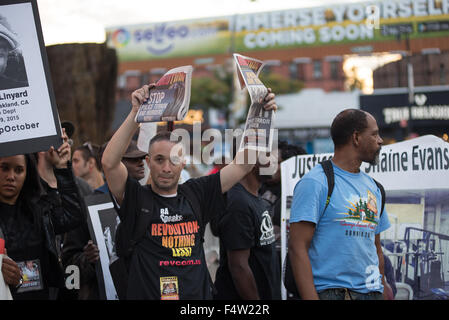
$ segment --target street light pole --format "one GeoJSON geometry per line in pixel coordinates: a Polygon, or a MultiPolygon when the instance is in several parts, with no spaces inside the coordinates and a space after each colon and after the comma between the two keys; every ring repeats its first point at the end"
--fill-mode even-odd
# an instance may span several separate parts
{"type": "Polygon", "coordinates": [[[414,82],[413,65],[411,61],[411,57],[412,53],[410,49],[409,33],[406,33],[406,37],[407,63],[407,76],[408,98],[408,109],[409,117],[407,121],[407,128],[406,137],[411,134],[412,130],[412,107],[414,103],[414,82]]]}

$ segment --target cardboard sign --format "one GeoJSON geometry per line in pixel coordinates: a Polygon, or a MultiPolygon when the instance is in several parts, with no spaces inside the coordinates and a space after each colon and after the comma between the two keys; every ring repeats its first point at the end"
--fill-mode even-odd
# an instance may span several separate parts
{"type": "Polygon", "coordinates": [[[0,156],[8,156],[47,150],[52,146],[58,148],[62,143],[61,128],[50,77],[50,72],[40,22],[36,0],[4,0],[0,5],[0,156]]]}

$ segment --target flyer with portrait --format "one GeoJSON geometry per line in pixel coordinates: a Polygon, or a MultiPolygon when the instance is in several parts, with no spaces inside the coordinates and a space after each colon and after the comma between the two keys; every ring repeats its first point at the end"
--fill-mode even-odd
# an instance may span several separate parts
{"type": "Polygon", "coordinates": [[[251,104],[248,112],[243,135],[239,149],[252,149],[264,152],[270,152],[273,138],[273,133],[272,129],[274,113],[272,110],[267,111],[263,108],[265,103],[264,99],[269,91],[260,80],[258,76],[264,65],[264,62],[253,58],[243,56],[239,54],[234,54],[234,58],[238,68],[238,73],[241,89],[247,88],[251,99],[251,104]]]}
{"type": "Polygon", "coordinates": [[[62,144],[61,129],[55,98],[51,82],[48,60],[42,33],[36,0],[2,0],[0,4],[0,156],[7,156],[48,150],[53,145],[56,149],[62,144]]]}
{"type": "Polygon", "coordinates": [[[183,120],[186,115],[189,108],[191,84],[192,66],[184,66],[169,70],[157,83],[155,87],[151,89],[149,99],[141,105],[135,118],[136,123],[168,121],[176,121],[183,120]]]}

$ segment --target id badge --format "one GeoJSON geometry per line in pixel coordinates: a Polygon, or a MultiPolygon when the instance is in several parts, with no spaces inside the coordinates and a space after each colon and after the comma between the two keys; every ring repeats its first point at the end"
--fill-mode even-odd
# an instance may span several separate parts
{"type": "Polygon", "coordinates": [[[43,288],[42,274],[41,270],[40,259],[30,260],[17,263],[22,275],[22,285],[17,289],[17,293],[21,293],[26,292],[42,290],[43,288]]]}
{"type": "Polygon", "coordinates": [[[162,277],[160,278],[161,300],[179,300],[179,292],[178,279],[175,275],[170,277],[162,277]]]}

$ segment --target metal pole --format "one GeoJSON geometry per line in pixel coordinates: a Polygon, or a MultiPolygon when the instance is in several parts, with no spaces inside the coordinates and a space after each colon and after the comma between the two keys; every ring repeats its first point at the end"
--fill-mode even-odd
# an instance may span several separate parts
{"type": "Polygon", "coordinates": [[[407,128],[406,137],[411,134],[412,128],[412,107],[414,103],[414,84],[413,65],[411,61],[411,57],[412,53],[410,49],[409,33],[406,33],[406,39],[407,61],[407,75],[408,97],[408,110],[409,116],[407,120],[407,128]]]}

